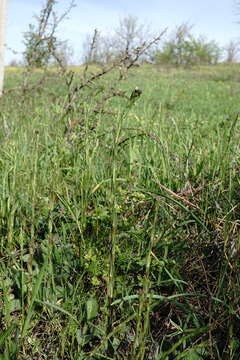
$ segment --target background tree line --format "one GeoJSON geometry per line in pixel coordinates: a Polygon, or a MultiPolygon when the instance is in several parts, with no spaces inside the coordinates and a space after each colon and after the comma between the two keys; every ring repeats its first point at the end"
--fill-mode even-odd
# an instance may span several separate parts
{"type": "MultiPolygon", "coordinates": [[[[208,65],[217,63],[221,61],[230,62],[238,62],[239,42],[232,40],[225,47],[221,47],[215,40],[209,40],[204,36],[197,36],[193,34],[193,26],[183,22],[172,31],[168,31],[162,40],[157,46],[153,47],[139,59],[139,63],[148,62],[155,64],[169,65],[178,67],[182,66],[186,67],[203,64],[208,65]]],[[[154,35],[149,26],[140,22],[137,17],[130,15],[121,19],[115,29],[110,33],[105,34],[96,30],[93,34],[87,34],[83,44],[82,59],[81,63],[108,64],[117,61],[124,55],[126,59],[126,63],[131,60],[130,55],[134,49],[146,42],[154,35]]],[[[51,9],[55,2],[54,0],[48,0],[46,9],[36,18],[37,26],[31,23],[29,29],[24,35],[25,50],[23,56],[23,64],[35,67],[42,67],[48,65],[53,65],[60,61],[66,65],[72,64],[73,50],[67,40],[59,40],[55,35],[55,31],[59,24],[74,5],[72,1],[66,13],[60,19],[55,16],[51,9]],[[45,22],[49,24],[48,20],[49,12],[53,17],[52,22],[53,26],[49,29],[45,22]]]]}
{"type": "MultiPolygon", "coordinates": [[[[238,61],[239,49],[239,41],[235,40],[231,40],[225,47],[221,47],[215,40],[208,40],[204,35],[196,36],[193,33],[193,26],[187,23],[182,23],[172,31],[168,31],[166,35],[158,45],[151,49],[148,53],[141,57],[140,62],[149,62],[155,64],[161,64],[186,67],[203,64],[208,65],[217,63],[221,61],[233,63],[238,61]]],[[[130,15],[120,20],[119,24],[112,34],[102,34],[96,31],[93,43],[90,33],[87,35],[83,47],[83,63],[97,63],[104,64],[114,61],[129,51],[153,36],[151,29],[147,25],[140,23],[137,17],[130,15]]]]}

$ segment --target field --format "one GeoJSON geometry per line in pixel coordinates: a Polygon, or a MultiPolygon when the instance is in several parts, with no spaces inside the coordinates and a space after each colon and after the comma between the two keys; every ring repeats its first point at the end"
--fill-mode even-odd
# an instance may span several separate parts
{"type": "MultiPolygon", "coordinates": [[[[240,68],[238,64],[196,68],[188,70],[164,68],[148,65],[131,70],[128,79],[117,84],[118,94],[111,95],[114,73],[95,81],[78,93],[73,106],[66,110],[68,91],[66,83],[53,71],[46,81],[31,90],[23,87],[23,70],[7,69],[5,94],[0,100],[1,141],[0,158],[0,359],[63,359],[82,360],[119,359],[194,360],[215,359],[238,360],[240,351],[240,280],[239,276],[240,178],[240,120],[238,115],[240,104],[240,68]],[[107,111],[97,111],[103,92],[110,91],[107,111]],[[141,96],[130,97],[136,86],[142,90],[141,96]],[[22,85],[21,90],[8,90],[22,85]]],[[[36,73],[28,80],[34,84],[40,75],[36,73]]],[[[75,84],[81,72],[76,68],[75,84]]]]}

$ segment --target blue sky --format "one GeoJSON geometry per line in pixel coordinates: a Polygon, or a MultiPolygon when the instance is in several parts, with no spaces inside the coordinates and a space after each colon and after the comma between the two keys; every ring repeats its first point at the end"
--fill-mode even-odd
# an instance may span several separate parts
{"type": "MultiPolygon", "coordinates": [[[[69,19],[64,21],[59,30],[59,36],[63,39],[68,39],[74,50],[74,56],[77,62],[81,57],[82,43],[87,33],[92,32],[96,27],[99,31],[106,32],[111,31],[118,23],[120,18],[130,14],[138,17],[140,22],[149,24],[154,31],[156,32],[166,27],[171,31],[175,26],[185,22],[194,25],[193,30],[195,34],[204,35],[210,40],[214,39],[224,46],[231,39],[240,39],[240,26],[237,22],[240,18],[240,9],[237,17],[236,0],[129,0],[75,0],[76,6],[69,15],[69,19]]],[[[45,0],[9,0],[8,11],[7,34],[7,38],[6,42],[9,48],[6,52],[6,63],[15,58],[21,58],[21,53],[24,49],[23,42],[23,32],[28,29],[28,24],[34,21],[33,15],[38,14],[45,0]],[[19,54],[14,54],[11,50],[15,50],[19,54]]],[[[59,0],[57,7],[60,13],[68,6],[70,0],[59,0]]]]}

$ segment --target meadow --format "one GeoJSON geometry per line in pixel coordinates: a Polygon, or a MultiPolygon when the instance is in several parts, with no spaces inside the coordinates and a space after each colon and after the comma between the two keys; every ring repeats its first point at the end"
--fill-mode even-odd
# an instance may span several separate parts
{"type": "MultiPolygon", "coordinates": [[[[131,70],[127,79],[117,84],[118,92],[106,99],[106,93],[114,81],[114,75],[108,75],[80,91],[72,106],[66,109],[67,85],[54,71],[38,87],[25,88],[23,70],[8,68],[6,74],[4,95],[0,100],[0,280],[0,359],[55,359],[90,360],[111,359],[200,360],[215,359],[238,360],[240,351],[240,311],[239,244],[240,191],[239,177],[240,165],[240,118],[240,66],[224,64],[185,70],[146,65],[131,70]],[[104,92],[108,111],[97,111],[104,92]],[[143,92],[131,101],[131,94],[137,86],[143,92]]],[[[28,81],[36,82],[40,74],[34,73],[28,81]]],[[[74,69],[76,85],[81,71],[74,69]]]]}

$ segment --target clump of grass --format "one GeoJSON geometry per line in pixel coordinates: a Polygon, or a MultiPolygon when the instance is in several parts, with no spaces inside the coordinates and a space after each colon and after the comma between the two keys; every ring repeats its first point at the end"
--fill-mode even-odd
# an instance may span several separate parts
{"type": "MultiPolygon", "coordinates": [[[[154,67],[147,66],[132,72],[132,78],[121,85],[125,95],[107,100],[108,112],[93,112],[97,103],[87,102],[87,90],[80,110],[77,105],[66,114],[61,106],[62,96],[48,101],[49,91],[54,92],[54,87],[34,91],[30,94],[10,93],[1,99],[2,115],[1,119],[6,136],[1,136],[0,162],[1,166],[0,219],[1,223],[0,258],[0,354],[3,359],[224,359],[238,360],[239,351],[239,296],[240,292],[238,271],[239,241],[239,186],[238,95],[229,101],[229,94],[239,85],[226,82],[220,83],[210,79],[206,81],[187,79],[188,73],[181,71],[175,79],[170,74],[157,73],[154,67]],[[130,102],[131,92],[136,86],[143,90],[142,96],[130,102]],[[81,120],[70,132],[66,129],[68,117],[81,120]]],[[[65,91],[63,81],[60,93],[65,91]]],[[[209,72],[221,70],[210,68],[209,72]]]]}

